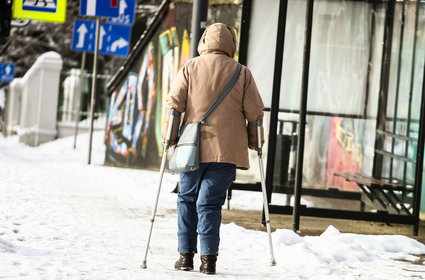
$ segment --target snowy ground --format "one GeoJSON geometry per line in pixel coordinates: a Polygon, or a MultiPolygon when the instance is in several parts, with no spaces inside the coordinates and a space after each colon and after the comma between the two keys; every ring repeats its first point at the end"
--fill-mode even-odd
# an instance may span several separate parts
{"type": "MultiPolygon", "coordinates": [[[[384,280],[425,279],[425,263],[413,264],[402,260],[417,261],[417,255],[425,254],[425,245],[404,236],[372,236],[341,233],[331,225],[321,236],[301,237],[288,229],[280,229],[273,233],[273,239],[277,265],[270,268],[266,233],[244,229],[234,224],[223,225],[221,229],[221,249],[217,265],[218,275],[214,276],[201,275],[198,271],[199,261],[197,257],[194,272],[181,272],[172,270],[176,255],[176,217],[174,213],[176,195],[171,193],[177,179],[177,175],[165,174],[164,181],[148,261],[148,268],[143,270],[139,267],[143,257],[153,199],[158,177],[158,172],[107,167],[102,166],[104,150],[101,133],[95,135],[94,144],[93,165],[87,166],[87,136],[79,137],[77,150],[72,149],[73,137],[59,140],[34,148],[19,144],[16,137],[0,139],[0,279],[141,279],[145,280],[190,279],[299,279],[346,280],[359,279],[384,280]]],[[[247,207],[256,199],[261,202],[261,194],[234,191],[232,206],[247,207]]]]}

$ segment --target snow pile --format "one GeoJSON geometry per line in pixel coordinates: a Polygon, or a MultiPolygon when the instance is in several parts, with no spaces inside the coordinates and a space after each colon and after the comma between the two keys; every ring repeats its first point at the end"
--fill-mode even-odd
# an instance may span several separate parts
{"type": "MultiPolygon", "coordinates": [[[[165,174],[148,259],[148,270],[140,269],[150,224],[149,220],[159,176],[158,172],[102,166],[104,156],[103,133],[95,132],[93,143],[92,165],[87,165],[88,135],[79,136],[77,149],[73,151],[73,137],[65,138],[34,148],[19,144],[16,138],[0,138],[0,279],[36,280],[41,279],[100,279],[140,279],[153,280],[172,279],[179,280],[216,278],[230,280],[234,279],[337,280],[386,280],[425,279],[425,265],[417,265],[420,261],[419,255],[425,255],[425,245],[405,236],[363,235],[340,232],[332,225],[320,236],[300,236],[289,229],[278,229],[272,234],[277,266],[269,267],[270,257],[266,232],[248,230],[232,223],[221,226],[221,246],[217,265],[218,275],[212,276],[198,274],[199,256],[195,256],[195,272],[174,271],[173,265],[177,257],[176,218],[176,195],[171,192],[178,179],[177,175],[165,174]]],[[[232,207],[248,208],[253,198],[251,192],[239,192],[232,207]]]]}
{"type": "MultiPolygon", "coordinates": [[[[283,229],[277,230],[274,234],[277,247],[277,258],[283,261],[281,264],[285,269],[298,270],[308,275],[314,275],[321,271],[326,271],[326,274],[334,274],[339,275],[342,270],[357,268],[362,269],[375,266],[377,268],[388,263],[393,263],[393,260],[407,260],[412,261],[420,259],[410,254],[418,255],[425,254],[425,245],[413,239],[404,236],[396,235],[379,235],[375,236],[345,233],[340,233],[334,226],[329,226],[325,232],[320,236],[312,236],[300,237],[292,231],[283,229]]],[[[366,277],[361,270],[354,273],[366,277]]],[[[422,269],[423,276],[425,277],[425,269],[422,269]]],[[[388,279],[394,279],[389,276],[388,279]]]]}
{"type": "MultiPolygon", "coordinates": [[[[251,262],[251,271],[260,270],[271,279],[313,279],[317,280],[342,279],[425,279],[425,267],[411,264],[405,261],[413,262],[421,259],[417,255],[425,255],[425,245],[413,239],[398,235],[379,235],[375,236],[345,233],[341,233],[335,227],[331,226],[320,236],[308,236],[302,237],[291,230],[283,229],[276,230],[272,235],[277,266],[269,268],[270,256],[267,245],[267,234],[263,232],[258,232],[244,229],[234,224],[229,224],[222,227],[222,255],[231,258],[227,250],[235,252],[247,252],[234,255],[231,263],[221,264],[230,270],[239,264],[251,262]]],[[[249,272],[243,276],[250,276],[249,272]]]]}

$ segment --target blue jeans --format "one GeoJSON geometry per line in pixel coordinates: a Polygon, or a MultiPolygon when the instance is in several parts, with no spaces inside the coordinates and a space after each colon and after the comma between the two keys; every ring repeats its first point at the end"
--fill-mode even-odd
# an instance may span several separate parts
{"type": "Polygon", "coordinates": [[[227,163],[201,163],[199,169],[189,172],[180,174],[180,190],[178,194],[177,204],[178,218],[178,252],[197,252],[197,237],[199,236],[201,255],[217,255],[220,240],[219,235],[221,220],[221,210],[225,200],[227,190],[235,178],[236,172],[236,165],[227,163]]]}

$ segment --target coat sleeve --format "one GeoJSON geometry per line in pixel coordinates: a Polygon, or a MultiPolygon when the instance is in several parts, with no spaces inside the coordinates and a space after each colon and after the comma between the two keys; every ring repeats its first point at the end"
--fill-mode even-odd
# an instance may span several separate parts
{"type": "MultiPolygon", "coordinates": [[[[245,84],[244,91],[243,108],[245,117],[248,122],[247,126],[248,138],[248,147],[251,149],[257,150],[258,145],[257,128],[254,124],[253,126],[252,123],[258,120],[262,120],[264,115],[264,105],[261,97],[258,90],[251,72],[248,68],[245,68],[245,84]]],[[[264,131],[261,125],[261,138],[262,140],[261,147],[264,143],[264,131]]]]}
{"type": "Polygon", "coordinates": [[[189,79],[188,70],[187,63],[183,68],[179,70],[173,82],[169,93],[167,97],[167,108],[173,108],[180,112],[184,112],[186,108],[186,102],[188,94],[189,79]]]}
{"type": "MultiPolygon", "coordinates": [[[[170,111],[170,109],[174,109],[179,112],[182,113],[186,110],[186,103],[188,92],[188,75],[187,66],[185,65],[178,73],[172,84],[171,88],[166,100],[167,107],[170,111]]],[[[178,135],[178,131],[180,123],[180,116],[174,118],[172,126],[171,134],[169,143],[171,146],[176,144],[178,135]]],[[[166,136],[169,120],[170,115],[168,110],[162,131],[162,138],[164,144],[166,141],[166,136]]]]}

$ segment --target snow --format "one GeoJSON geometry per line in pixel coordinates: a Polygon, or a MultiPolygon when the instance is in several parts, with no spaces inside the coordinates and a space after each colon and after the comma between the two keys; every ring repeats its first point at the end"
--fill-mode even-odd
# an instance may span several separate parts
{"type": "MultiPolygon", "coordinates": [[[[177,279],[227,279],[344,280],[365,279],[378,280],[425,279],[425,266],[412,263],[420,261],[418,255],[425,255],[425,245],[405,236],[395,235],[366,235],[342,233],[332,225],[319,236],[300,236],[289,229],[278,229],[272,234],[277,266],[269,267],[270,257],[267,245],[267,233],[246,229],[232,223],[222,225],[220,254],[218,259],[216,276],[203,275],[198,272],[199,258],[195,258],[195,270],[191,272],[174,271],[173,266],[177,257],[175,200],[177,196],[171,192],[177,181],[177,175],[165,174],[146,269],[140,269],[150,224],[149,220],[159,176],[159,172],[103,166],[104,155],[103,132],[95,132],[92,165],[87,165],[88,135],[82,135],[78,138],[77,149],[73,151],[73,137],[63,138],[34,148],[18,143],[17,137],[0,138],[0,279],[177,279]]],[[[261,196],[235,191],[232,200],[232,208],[249,209],[254,201],[261,207],[261,196]]]]}

